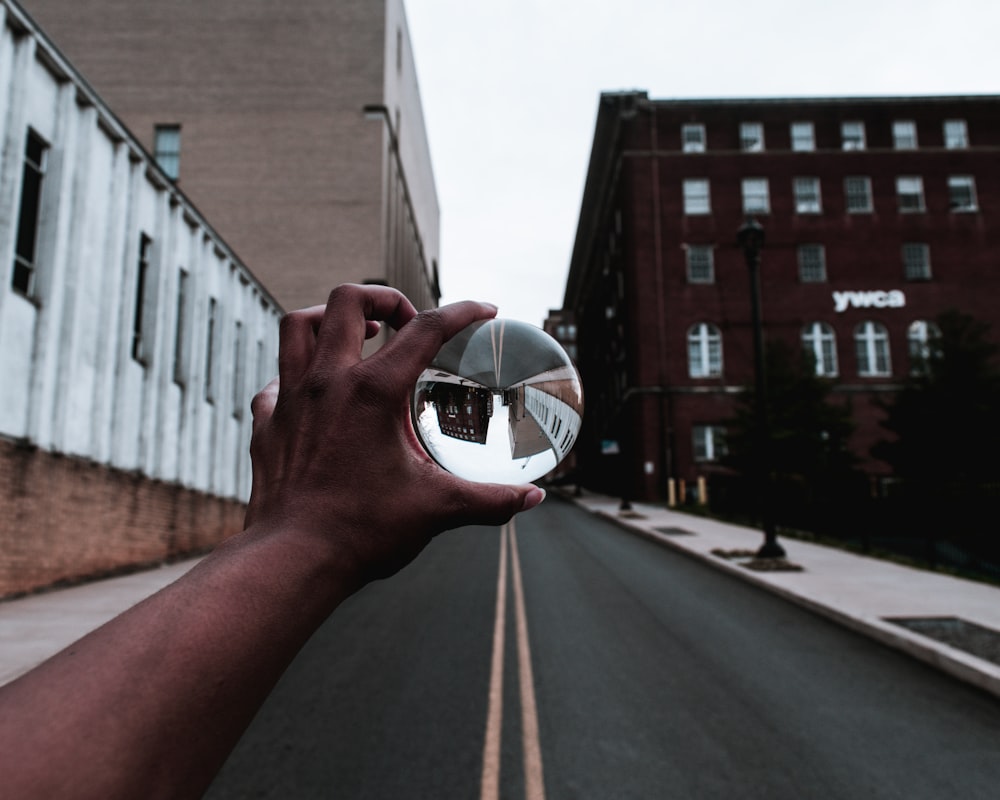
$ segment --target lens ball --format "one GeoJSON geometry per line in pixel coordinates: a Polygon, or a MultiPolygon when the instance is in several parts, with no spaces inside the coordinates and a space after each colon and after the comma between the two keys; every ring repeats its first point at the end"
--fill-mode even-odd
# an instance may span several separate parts
{"type": "Polygon", "coordinates": [[[496,319],[473,323],[445,343],[429,367],[419,377],[413,393],[413,421],[418,438],[431,457],[445,469],[467,480],[512,484],[531,482],[552,471],[572,448],[581,426],[583,407],[582,384],[574,364],[557,341],[537,327],[515,320],[496,319]]]}

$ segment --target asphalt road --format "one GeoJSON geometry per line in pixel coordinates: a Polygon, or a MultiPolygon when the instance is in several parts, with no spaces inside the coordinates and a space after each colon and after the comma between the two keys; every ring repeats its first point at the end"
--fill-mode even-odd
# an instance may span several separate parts
{"type": "Polygon", "coordinates": [[[339,609],[293,664],[209,791],[208,798],[422,798],[587,799],[657,798],[796,798],[995,798],[1000,796],[1000,701],[741,582],[552,498],[517,520],[514,529],[472,528],[444,535],[399,576],[367,588],[339,609]],[[502,584],[505,601],[497,627],[497,595],[502,584]],[[530,691],[523,691],[526,669],[531,672],[530,691]],[[518,624],[518,600],[523,600],[523,625],[518,624]],[[501,658],[492,658],[502,637],[501,658]]]}

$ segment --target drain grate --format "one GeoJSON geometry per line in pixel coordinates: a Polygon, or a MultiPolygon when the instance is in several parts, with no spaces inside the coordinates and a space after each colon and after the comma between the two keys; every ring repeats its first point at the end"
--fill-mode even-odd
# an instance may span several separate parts
{"type": "Polygon", "coordinates": [[[682,528],[674,527],[657,527],[653,529],[660,533],[670,536],[693,535],[695,534],[693,532],[682,528]]]}
{"type": "Polygon", "coordinates": [[[925,618],[886,618],[887,621],[911,631],[956,648],[982,659],[1000,665],[1000,632],[982,626],[957,617],[929,617],[925,618]]]}

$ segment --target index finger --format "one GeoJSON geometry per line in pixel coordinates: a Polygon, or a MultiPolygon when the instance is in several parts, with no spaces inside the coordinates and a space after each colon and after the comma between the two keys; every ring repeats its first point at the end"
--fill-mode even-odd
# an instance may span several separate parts
{"type": "Polygon", "coordinates": [[[398,290],[386,286],[346,284],[335,288],[330,295],[316,341],[315,361],[329,366],[350,365],[361,361],[363,344],[372,329],[371,322],[384,321],[398,331],[418,314],[408,299],[398,290]]]}
{"type": "Polygon", "coordinates": [[[393,360],[393,372],[407,385],[416,381],[420,374],[432,361],[444,343],[473,322],[492,319],[496,316],[497,307],[491,304],[472,301],[462,301],[419,313],[375,356],[393,360]]]}

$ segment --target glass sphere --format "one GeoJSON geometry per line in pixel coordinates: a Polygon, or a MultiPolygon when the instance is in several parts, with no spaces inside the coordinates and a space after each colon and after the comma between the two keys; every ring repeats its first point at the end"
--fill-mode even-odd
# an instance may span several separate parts
{"type": "Polygon", "coordinates": [[[563,459],[576,440],[582,420],[583,394],[579,375],[568,355],[556,340],[537,327],[515,320],[497,319],[473,323],[445,343],[429,367],[419,377],[413,393],[413,424],[421,444],[439,465],[458,476],[472,481],[517,484],[528,483],[552,471],[563,459]]]}

